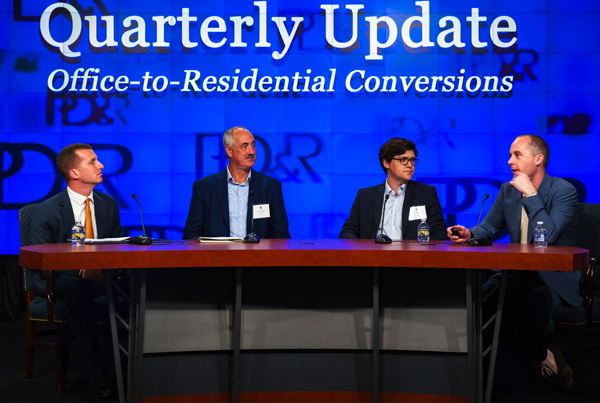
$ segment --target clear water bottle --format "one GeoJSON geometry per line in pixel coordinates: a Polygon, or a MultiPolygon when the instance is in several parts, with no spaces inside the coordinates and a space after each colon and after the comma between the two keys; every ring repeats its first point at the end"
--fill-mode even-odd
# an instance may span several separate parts
{"type": "Polygon", "coordinates": [[[72,245],[75,246],[79,246],[83,245],[86,238],[86,234],[84,226],[83,226],[81,221],[77,221],[72,229],[72,245]]]}
{"type": "Polygon", "coordinates": [[[422,219],[420,224],[418,226],[418,232],[417,237],[419,242],[425,243],[429,243],[430,235],[430,227],[426,221],[426,219],[422,219]]]}
{"type": "Polygon", "coordinates": [[[536,226],[534,230],[534,246],[537,248],[546,248],[547,246],[547,232],[545,228],[543,228],[543,223],[542,221],[538,221],[536,226]]]}

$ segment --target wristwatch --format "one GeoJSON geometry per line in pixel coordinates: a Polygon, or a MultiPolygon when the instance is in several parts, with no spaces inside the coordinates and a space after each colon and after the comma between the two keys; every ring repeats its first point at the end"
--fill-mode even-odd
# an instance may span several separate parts
{"type": "Polygon", "coordinates": [[[537,192],[535,192],[531,193],[528,197],[530,197],[534,196],[538,194],[537,192]]]}

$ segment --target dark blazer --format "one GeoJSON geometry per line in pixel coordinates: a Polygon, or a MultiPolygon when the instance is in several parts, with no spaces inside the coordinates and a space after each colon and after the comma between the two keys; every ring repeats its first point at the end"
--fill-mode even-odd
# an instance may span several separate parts
{"type": "MultiPolygon", "coordinates": [[[[430,240],[447,240],[446,226],[436,188],[430,185],[410,180],[407,184],[402,213],[402,239],[417,239],[417,228],[420,222],[419,220],[408,221],[410,207],[425,205],[427,214],[427,221],[430,227],[430,240]]],[[[379,185],[359,190],[350,212],[350,216],[346,221],[338,238],[349,239],[374,239],[378,235],[382,212],[385,187],[385,182],[379,185]]]]}
{"type": "MultiPolygon", "coordinates": [[[[188,215],[184,230],[183,239],[195,239],[199,237],[205,237],[230,236],[230,223],[227,178],[227,168],[221,172],[199,179],[193,183],[193,192],[188,215]]],[[[252,169],[248,192],[254,192],[254,205],[269,204],[270,218],[255,219],[254,224],[254,231],[259,238],[264,239],[290,238],[288,227],[288,221],[282,194],[282,184],[277,180],[252,169]]],[[[246,228],[249,234],[252,230],[252,201],[249,199],[246,228]]]]}
{"type": "MultiPolygon", "coordinates": [[[[533,231],[538,221],[543,221],[547,233],[548,245],[576,246],[576,214],[578,203],[578,193],[572,184],[560,178],[551,177],[546,173],[541,183],[536,196],[523,199],[522,194],[507,182],[502,185],[494,203],[479,227],[477,236],[491,239],[506,226],[512,243],[520,243],[520,229],[522,209],[524,205],[529,220],[528,233],[528,244],[533,242],[533,231]]],[[[580,290],[581,272],[567,272],[537,271],[548,286],[558,293],[561,298],[573,306],[580,306],[582,302],[580,290]]],[[[474,228],[470,231],[475,234],[474,228]]]]}
{"type": "MultiPolygon", "coordinates": [[[[63,243],[70,239],[75,221],[69,196],[66,187],[62,192],[41,203],[35,211],[32,217],[32,232],[31,237],[32,245],[55,243],[63,243]]],[[[97,230],[97,238],[104,238],[121,237],[123,232],[120,220],[118,205],[113,197],[98,191],[94,191],[94,208],[97,230]]],[[[37,271],[35,279],[36,294],[45,298],[46,294],[46,279],[44,271],[37,271]]],[[[54,276],[67,275],[78,277],[80,268],[74,270],[56,271],[54,276]]]]}

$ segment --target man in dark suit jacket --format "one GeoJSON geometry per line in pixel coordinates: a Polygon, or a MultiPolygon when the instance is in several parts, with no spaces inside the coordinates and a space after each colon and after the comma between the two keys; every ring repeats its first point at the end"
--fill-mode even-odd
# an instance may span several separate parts
{"type": "MultiPolygon", "coordinates": [[[[540,137],[533,135],[522,135],[511,144],[509,164],[514,175],[512,181],[503,184],[492,207],[479,226],[478,237],[491,239],[506,226],[512,243],[532,244],[534,227],[541,221],[547,232],[547,244],[552,245],[576,246],[576,216],[578,197],[576,189],[568,182],[562,179],[549,176],[546,172],[549,156],[548,144],[540,137]]],[[[531,349],[533,358],[539,364],[537,370],[540,377],[544,378],[551,374],[558,375],[562,387],[570,390],[572,383],[571,369],[564,359],[553,336],[554,328],[552,314],[560,305],[579,306],[583,303],[580,288],[581,272],[557,272],[540,270],[527,272],[509,271],[505,311],[508,324],[525,329],[526,348],[531,349]]],[[[474,230],[459,225],[455,226],[462,238],[451,235],[451,228],[446,229],[453,243],[464,243],[470,239],[474,230]]],[[[484,286],[484,293],[491,292],[500,279],[500,273],[495,273],[484,286]]]]}
{"type": "MultiPolygon", "coordinates": [[[[82,221],[88,236],[92,235],[96,238],[122,237],[122,230],[117,203],[114,198],[106,194],[93,190],[96,185],[102,182],[102,170],[104,166],[99,162],[91,146],[84,144],[74,144],[64,148],[57,158],[58,168],[67,183],[65,190],[40,204],[32,217],[32,244],[43,244],[68,242],[72,235],[72,228],[76,221],[82,221]],[[92,222],[87,221],[86,207],[89,203],[92,222]]],[[[73,270],[53,271],[55,299],[66,303],[69,323],[77,339],[83,344],[92,375],[92,381],[90,393],[93,397],[108,397],[112,393],[106,372],[107,360],[110,349],[101,348],[98,338],[96,322],[102,313],[94,300],[96,296],[93,281],[90,276],[93,272],[86,272],[84,267],[73,267],[73,270]]],[[[35,281],[36,294],[45,298],[46,294],[46,272],[37,271],[35,281]]]]}
{"type": "Polygon", "coordinates": [[[427,221],[430,227],[430,240],[447,240],[445,222],[435,187],[410,180],[414,173],[418,154],[415,144],[410,140],[394,138],[384,144],[381,148],[379,154],[380,163],[387,176],[386,181],[382,184],[359,190],[350,212],[350,216],[346,221],[338,238],[349,239],[374,239],[381,233],[384,198],[389,195],[386,204],[386,221],[383,226],[384,233],[394,239],[417,239],[417,228],[421,220],[410,220],[409,210],[415,206],[424,206],[427,216],[427,221]]]}
{"type": "Polygon", "coordinates": [[[191,202],[184,230],[183,239],[195,239],[199,237],[244,237],[252,231],[260,238],[289,238],[288,221],[282,194],[282,187],[279,181],[256,171],[252,170],[256,157],[255,141],[253,136],[247,129],[238,126],[227,130],[223,136],[223,143],[229,159],[229,165],[224,171],[202,178],[194,182],[191,202]],[[263,210],[268,209],[269,213],[263,218],[256,217],[252,224],[253,206],[263,210]]]}

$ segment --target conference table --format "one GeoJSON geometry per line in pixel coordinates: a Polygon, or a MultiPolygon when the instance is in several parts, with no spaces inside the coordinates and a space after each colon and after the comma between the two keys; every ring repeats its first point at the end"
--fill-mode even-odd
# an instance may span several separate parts
{"type": "Polygon", "coordinates": [[[237,402],[240,394],[242,335],[242,271],[248,268],[271,268],[276,270],[290,268],[368,268],[372,273],[372,328],[370,345],[372,354],[372,402],[380,401],[380,365],[381,335],[380,270],[402,271],[409,267],[420,271],[435,270],[466,271],[464,289],[466,293],[467,358],[468,399],[472,402],[490,401],[507,270],[533,270],[578,271],[587,269],[589,257],[588,250],[572,247],[550,246],[544,249],[529,245],[497,243],[491,246],[479,247],[455,245],[448,241],[433,241],[429,246],[413,241],[403,241],[390,244],[375,244],[373,240],[354,240],[324,239],[306,240],[281,240],[263,240],[257,244],[229,243],[201,243],[197,241],[162,242],[148,246],[121,244],[87,245],[76,247],[66,243],[29,246],[20,248],[20,265],[29,269],[55,271],[84,267],[88,269],[130,269],[131,283],[129,293],[117,287],[117,291],[130,302],[129,322],[125,320],[116,312],[113,300],[116,293],[109,270],[104,270],[108,295],[111,327],[120,401],[138,402],[142,400],[142,381],[146,308],[147,269],[214,268],[233,267],[235,272],[231,286],[234,298],[230,349],[232,353],[230,400],[237,402]],[[482,284],[488,269],[504,269],[500,287],[495,319],[482,323],[482,284]],[[127,388],[125,392],[120,366],[120,349],[128,358],[127,388]],[[128,348],[118,343],[117,320],[128,329],[128,348]],[[494,338],[491,346],[484,346],[482,335],[485,327],[492,326],[494,338]],[[485,381],[484,357],[490,357],[485,381]]]}

